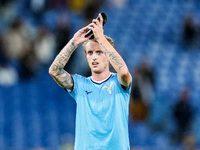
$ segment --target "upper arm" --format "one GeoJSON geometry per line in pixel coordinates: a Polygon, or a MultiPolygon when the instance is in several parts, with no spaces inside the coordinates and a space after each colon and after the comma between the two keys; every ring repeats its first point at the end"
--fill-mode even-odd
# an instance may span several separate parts
{"type": "Polygon", "coordinates": [[[61,70],[56,74],[55,75],[50,73],[50,74],[57,83],[62,87],[66,89],[70,89],[71,90],[72,89],[74,84],[72,76],[67,72],[63,69],[61,70]]]}
{"type": "Polygon", "coordinates": [[[122,85],[126,87],[128,87],[130,85],[132,78],[131,80],[131,75],[128,70],[129,69],[125,69],[119,73],[117,73],[118,83],[119,81],[120,85],[122,85]]]}

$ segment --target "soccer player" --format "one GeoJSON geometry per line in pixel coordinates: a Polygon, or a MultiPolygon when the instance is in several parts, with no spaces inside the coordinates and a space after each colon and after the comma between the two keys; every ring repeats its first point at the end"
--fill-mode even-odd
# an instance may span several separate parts
{"type": "Polygon", "coordinates": [[[102,22],[104,21],[100,13],[99,15],[100,21],[93,19],[92,23],[76,32],[73,37],[60,52],[55,59],[49,69],[50,74],[61,87],[68,91],[70,95],[74,98],[77,104],[76,117],[75,147],[75,150],[130,150],[128,130],[128,113],[131,84],[132,79],[128,69],[124,61],[112,45],[113,43],[112,39],[104,35],[102,22]],[[91,70],[91,77],[84,77],[80,75],[71,75],[63,69],[67,63],[71,55],[78,46],[83,43],[84,48],[87,61],[91,70]],[[85,35],[88,30],[92,30],[95,38],[91,40],[89,35],[86,39],[85,35]],[[109,62],[115,70],[116,74],[109,71],[109,62]]]}

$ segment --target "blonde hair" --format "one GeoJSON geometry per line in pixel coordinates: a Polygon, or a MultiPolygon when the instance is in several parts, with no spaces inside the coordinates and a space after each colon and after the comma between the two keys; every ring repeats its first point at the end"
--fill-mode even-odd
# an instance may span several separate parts
{"type": "MultiPolygon", "coordinates": [[[[97,42],[95,38],[90,40],[89,38],[88,40],[84,42],[82,46],[83,46],[85,53],[86,51],[86,49],[85,49],[88,42],[91,41],[97,42]]],[[[114,47],[114,43],[113,39],[105,35],[104,36],[109,43],[114,47]]]]}

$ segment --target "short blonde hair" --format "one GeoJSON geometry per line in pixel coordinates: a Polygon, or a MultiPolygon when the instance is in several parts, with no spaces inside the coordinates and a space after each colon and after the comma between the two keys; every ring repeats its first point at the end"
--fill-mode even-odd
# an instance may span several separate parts
{"type": "MultiPolygon", "coordinates": [[[[93,39],[89,39],[83,43],[83,47],[85,52],[86,52],[86,49],[85,49],[88,42],[91,41],[97,42],[95,38],[93,39]]],[[[105,35],[104,36],[109,43],[114,47],[114,43],[113,39],[105,35]]]]}

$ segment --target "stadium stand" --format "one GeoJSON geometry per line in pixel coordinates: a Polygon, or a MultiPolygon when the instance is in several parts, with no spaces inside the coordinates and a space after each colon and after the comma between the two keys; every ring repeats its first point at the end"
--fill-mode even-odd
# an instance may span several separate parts
{"type": "MultiPolygon", "coordinates": [[[[192,125],[191,134],[196,138],[196,147],[200,147],[200,111],[199,107],[200,91],[200,48],[194,48],[187,49],[182,46],[181,40],[184,16],[192,12],[196,18],[200,18],[200,2],[193,0],[184,1],[180,0],[154,0],[150,1],[144,0],[129,0],[123,7],[119,8],[113,7],[109,2],[105,2],[101,9],[108,15],[108,21],[105,27],[105,34],[114,38],[116,47],[126,62],[130,70],[134,70],[144,57],[148,57],[151,64],[156,71],[155,97],[151,105],[151,110],[150,117],[148,122],[134,122],[130,121],[129,126],[130,143],[132,147],[144,148],[146,150],[179,149],[183,147],[183,144],[171,141],[171,134],[176,130],[172,115],[173,106],[178,98],[179,92],[186,86],[191,87],[191,103],[195,109],[194,121],[192,125]]],[[[17,150],[39,148],[39,147],[48,149],[59,150],[61,146],[69,142],[73,142],[75,127],[75,117],[76,105],[74,100],[61,88],[54,82],[48,74],[48,67],[44,66],[36,76],[27,81],[20,81],[16,84],[11,86],[0,86],[0,149],[8,148],[17,150]]],[[[70,19],[72,34],[84,25],[84,16],[78,13],[65,8],[49,8],[44,14],[42,21],[47,27],[53,31],[56,29],[56,20],[60,14],[67,13],[70,19]]],[[[21,16],[31,26],[35,28],[39,25],[27,7],[29,0],[14,0],[11,6],[15,16],[21,16]]],[[[0,33],[7,28],[10,20],[1,19],[0,33]]]]}

